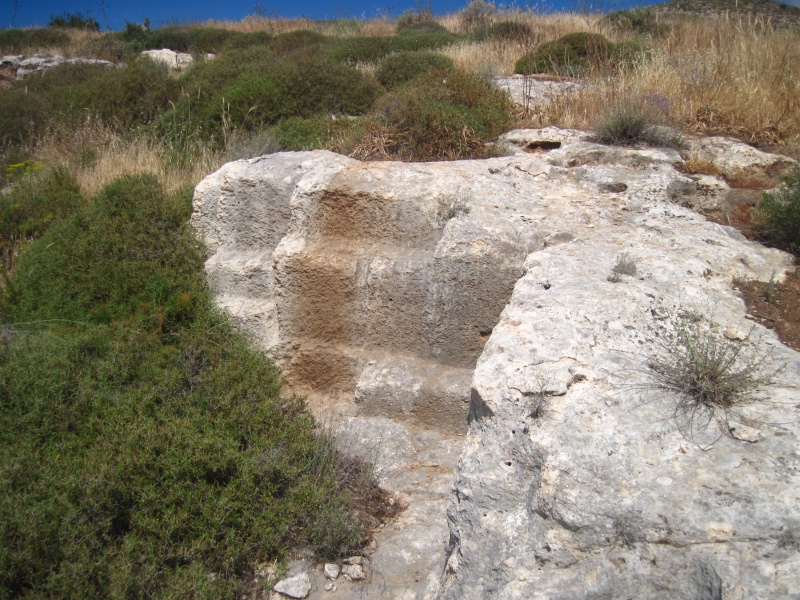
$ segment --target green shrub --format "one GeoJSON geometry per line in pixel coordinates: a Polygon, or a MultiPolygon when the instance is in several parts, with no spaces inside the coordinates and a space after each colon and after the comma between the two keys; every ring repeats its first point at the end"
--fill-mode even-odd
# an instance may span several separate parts
{"type": "Polygon", "coordinates": [[[517,21],[502,21],[478,30],[474,33],[477,40],[491,39],[496,39],[509,42],[526,43],[534,39],[535,34],[531,26],[526,23],[517,21]]]}
{"type": "Polygon", "coordinates": [[[424,19],[408,25],[401,27],[399,23],[397,28],[398,34],[403,35],[430,34],[449,34],[449,31],[443,26],[431,18],[427,19],[424,19]]]}
{"type": "Polygon", "coordinates": [[[176,99],[180,90],[178,82],[170,76],[165,66],[143,58],[130,63],[120,69],[104,69],[99,75],[67,94],[66,99],[73,100],[68,109],[74,112],[87,110],[94,113],[107,124],[124,131],[140,125],[148,124],[170,107],[170,103],[176,99]]]}
{"type": "Polygon", "coordinates": [[[782,178],[782,183],[775,191],[765,192],[757,207],[759,220],[758,225],[758,230],[765,240],[800,256],[800,167],[796,166],[789,174],[782,178]]]}
{"type": "Polygon", "coordinates": [[[206,134],[221,139],[226,130],[257,130],[290,117],[310,117],[321,114],[337,114],[358,115],[367,111],[382,91],[377,81],[353,68],[311,55],[295,55],[289,59],[279,59],[268,53],[252,48],[246,50],[229,52],[215,60],[192,68],[185,78],[187,94],[177,106],[176,112],[165,121],[166,129],[176,119],[202,131],[206,134]]]}
{"type": "Polygon", "coordinates": [[[0,52],[12,54],[17,54],[21,53],[25,50],[33,48],[55,48],[62,47],[68,44],[70,40],[69,36],[65,31],[51,28],[39,28],[35,29],[12,29],[0,30],[0,52]]]}
{"type": "Polygon", "coordinates": [[[319,119],[290,118],[282,121],[272,130],[278,149],[282,151],[292,151],[311,150],[324,147],[329,137],[329,129],[325,120],[319,119]]]}
{"type": "Polygon", "coordinates": [[[607,14],[601,21],[601,24],[609,26],[618,32],[623,33],[630,33],[641,35],[659,36],[669,32],[669,25],[659,22],[657,13],[648,8],[643,9],[629,10],[622,10],[607,14]]]}
{"type": "Polygon", "coordinates": [[[261,31],[256,32],[242,33],[228,39],[225,46],[226,50],[247,48],[255,46],[267,46],[275,37],[267,32],[261,31]]]}
{"type": "Polygon", "coordinates": [[[126,23],[126,29],[113,35],[118,42],[125,56],[138,54],[146,50],[167,48],[177,52],[183,52],[197,54],[218,53],[229,47],[245,47],[251,45],[262,45],[272,38],[267,34],[246,34],[227,29],[211,27],[177,26],[168,26],[153,30],[149,30],[136,23],[126,23]]]}
{"type": "Polygon", "coordinates": [[[380,85],[373,79],[352,68],[317,58],[312,58],[299,61],[277,75],[283,95],[281,105],[282,117],[296,116],[307,117],[320,113],[354,115],[362,114],[370,109],[381,92],[380,85]]]}
{"type": "Polygon", "coordinates": [[[613,107],[601,117],[595,129],[595,138],[599,143],[613,145],[627,145],[644,144],[652,146],[671,147],[679,147],[681,143],[681,136],[672,129],[663,125],[663,119],[654,108],[642,102],[629,101],[617,105],[613,107]]]}
{"type": "Polygon", "coordinates": [[[26,93],[25,87],[17,86],[0,93],[0,146],[8,147],[21,145],[43,130],[52,115],[47,102],[41,97],[26,93]]]}
{"type": "Polygon", "coordinates": [[[429,52],[399,52],[388,56],[381,62],[375,74],[376,79],[386,88],[393,89],[431,70],[448,70],[454,68],[453,60],[440,54],[429,52]]]}
{"type": "Polygon", "coordinates": [[[8,166],[5,171],[6,181],[11,184],[10,190],[0,196],[0,269],[12,270],[15,258],[29,242],[39,237],[54,223],[70,214],[84,203],[75,178],[63,167],[46,168],[44,164],[31,160],[27,160],[8,166]]]}
{"type": "Polygon", "coordinates": [[[101,66],[82,64],[64,64],[48,70],[39,77],[31,78],[18,82],[11,88],[0,94],[0,142],[4,145],[25,143],[33,137],[42,133],[48,125],[55,120],[67,121],[73,118],[77,112],[85,114],[84,108],[85,96],[79,93],[91,80],[104,74],[107,69],[101,66]]]}
{"type": "Polygon", "coordinates": [[[190,46],[189,51],[196,54],[201,54],[212,53],[216,54],[222,51],[226,48],[235,40],[243,34],[235,31],[219,28],[205,27],[193,28],[190,31],[190,46]]]}
{"type": "Polygon", "coordinates": [[[393,52],[407,52],[437,49],[451,44],[459,38],[449,33],[434,33],[430,34],[410,33],[410,34],[391,37],[363,37],[345,38],[337,41],[329,51],[330,58],[339,62],[357,63],[361,62],[374,63],[379,61],[393,52]]]}
{"type": "Polygon", "coordinates": [[[459,159],[464,158],[485,157],[495,151],[489,143],[513,124],[510,100],[504,92],[493,87],[490,82],[474,74],[456,70],[446,71],[430,71],[382,99],[378,112],[381,125],[388,128],[388,137],[392,139],[391,153],[403,159],[414,160],[459,159]]]}
{"type": "Polygon", "coordinates": [[[128,177],[111,184],[90,204],[55,225],[22,256],[3,299],[4,338],[0,344],[0,556],[0,597],[235,597],[249,580],[256,564],[281,559],[291,547],[308,545],[329,558],[357,551],[365,534],[364,507],[377,493],[362,462],[343,459],[326,434],[319,434],[299,401],[280,397],[278,371],[214,310],[203,279],[204,253],[185,220],[190,210],[190,193],[167,198],[152,177],[128,177]]]}
{"type": "Polygon", "coordinates": [[[21,144],[40,134],[51,124],[73,124],[92,116],[121,131],[149,123],[168,108],[177,97],[180,90],[180,83],[170,76],[164,67],[143,58],[117,69],[85,64],[64,64],[48,70],[39,77],[26,79],[0,94],[0,143],[21,144]]]}
{"type": "Polygon", "coordinates": [[[359,125],[359,119],[332,119],[326,116],[320,116],[312,118],[291,118],[281,121],[278,125],[271,128],[269,132],[275,145],[275,151],[290,151],[313,150],[328,147],[333,141],[344,137],[359,125]]]}
{"type": "MultiPolygon", "coordinates": [[[[88,206],[73,217],[57,224],[47,233],[47,243],[32,245],[20,259],[14,274],[15,293],[10,317],[16,320],[28,320],[60,318],[81,321],[123,319],[135,313],[142,302],[164,307],[181,305],[176,299],[183,292],[195,293],[202,280],[194,265],[200,250],[191,239],[191,232],[184,228],[189,208],[184,199],[165,198],[158,185],[149,178],[129,178],[111,185],[88,206]]],[[[169,327],[172,322],[166,313],[164,327],[169,327]]]]}
{"type": "Polygon", "coordinates": [[[67,73],[52,74],[48,72],[41,80],[58,77],[57,81],[44,83],[43,88],[55,115],[82,118],[88,113],[95,115],[108,125],[124,130],[140,125],[147,124],[169,107],[169,103],[177,97],[180,85],[169,75],[165,67],[146,59],[139,59],[120,69],[101,68],[88,72],[83,81],[71,85],[66,81],[67,73]]]}
{"type": "Polygon", "coordinates": [[[269,47],[277,56],[284,56],[293,53],[305,53],[309,54],[318,50],[328,40],[325,36],[317,32],[310,30],[297,30],[282,34],[276,37],[270,42],[269,47]]]}
{"type": "Polygon", "coordinates": [[[62,16],[51,16],[49,25],[48,26],[52,28],[66,28],[85,29],[91,31],[99,31],[100,26],[97,20],[91,17],[86,17],[80,12],[75,13],[69,13],[62,16]]]}
{"type": "Polygon", "coordinates": [[[558,39],[542,45],[539,49],[524,56],[515,63],[515,73],[521,74],[550,73],[562,75],[575,75],[583,73],[591,66],[599,66],[608,62],[613,55],[613,45],[603,35],[583,32],[579,32],[566,35],[558,39]]]}

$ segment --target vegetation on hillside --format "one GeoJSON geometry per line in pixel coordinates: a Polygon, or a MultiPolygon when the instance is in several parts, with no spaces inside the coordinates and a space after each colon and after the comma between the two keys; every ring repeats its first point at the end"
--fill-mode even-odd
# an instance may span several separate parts
{"type": "MultiPolygon", "coordinates": [[[[280,560],[292,546],[305,545],[330,558],[359,549],[372,522],[366,511],[381,506],[382,496],[370,479],[370,466],[339,454],[329,435],[319,431],[299,400],[281,397],[278,371],[215,310],[202,275],[203,250],[188,227],[190,194],[167,195],[152,176],[119,178],[89,202],[78,202],[22,253],[0,297],[0,455],[0,598],[34,595],[49,597],[232,597],[258,562],[280,560]]],[[[74,181],[64,176],[60,183],[67,197],[74,194],[74,181]]],[[[41,182],[47,189],[35,194],[52,193],[57,183],[52,175],[41,182]]]]}
{"type": "MultiPolygon", "coordinates": [[[[341,455],[296,399],[281,398],[278,372],[214,309],[202,275],[203,251],[188,229],[189,189],[225,161],[277,151],[326,148],[364,159],[438,160],[483,157],[497,152],[492,140],[513,126],[561,126],[592,129],[608,143],[678,144],[676,132],[725,134],[800,158],[800,81],[791,69],[800,62],[800,33],[755,16],[690,18],[653,11],[621,11],[610,16],[501,11],[487,1],[473,0],[463,12],[438,18],[427,12],[405,13],[400,19],[315,21],[249,17],[240,22],[151,28],[132,23],[120,32],[100,32],[76,12],[46,28],[0,30],[0,53],[25,54],[46,50],[114,60],[120,68],[67,64],[26,80],[0,79],[0,165],[6,184],[0,193],[0,453],[0,596],[231,597],[259,562],[279,559],[300,545],[330,556],[357,549],[382,502],[365,465],[341,455]],[[487,78],[518,71],[528,78],[580,77],[584,90],[551,104],[516,107],[487,78]],[[138,55],[160,47],[194,54],[194,66],[174,73],[138,55]]],[[[759,206],[761,234],[797,253],[796,173],[759,206]]]]}
{"type": "Polygon", "coordinates": [[[757,207],[758,211],[757,228],[763,240],[800,256],[800,167],[795,166],[793,170],[782,178],[781,184],[775,189],[765,193],[757,207]]]}

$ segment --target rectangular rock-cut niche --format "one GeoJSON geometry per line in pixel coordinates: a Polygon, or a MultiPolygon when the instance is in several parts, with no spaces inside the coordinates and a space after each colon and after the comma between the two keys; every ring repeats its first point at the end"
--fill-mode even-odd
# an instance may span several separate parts
{"type": "MultiPolygon", "coordinates": [[[[374,194],[355,190],[338,181],[336,186],[313,194],[295,206],[310,217],[295,220],[296,229],[276,254],[275,293],[280,334],[286,350],[283,364],[286,381],[297,391],[354,399],[356,407],[365,415],[388,417],[447,432],[466,430],[472,371],[495,324],[512,293],[527,252],[512,228],[486,224],[478,217],[465,212],[443,228],[436,221],[436,196],[416,198],[402,191],[382,189],[374,194]]],[[[347,178],[347,169],[336,177],[347,178]]]]}

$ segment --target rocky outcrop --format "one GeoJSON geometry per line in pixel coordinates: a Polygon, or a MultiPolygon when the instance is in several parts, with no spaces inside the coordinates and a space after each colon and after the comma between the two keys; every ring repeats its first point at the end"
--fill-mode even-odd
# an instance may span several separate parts
{"type": "Polygon", "coordinates": [[[3,56],[0,60],[0,67],[14,73],[18,80],[64,64],[84,64],[97,65],[107,67],[115,67],[114,63],[106,60],[92,58],[78,57],[67,58],[59,55],[37,55],[28,57],[12,55],[3,56]]]}
{"type": "MultiPolygon", "coordinates": [[[[192,54],[188,53],[176,52],[169,49],[153,49],[153,50],[142,51],[142,55],[147,57],[155,62],[165,65],[170,69],[180,71],[189,67],[193,64],[194,58],[192,54]]],[[[209,60],[215,58],[215,54],[207,53],[204,59],[209,60]]]]}
{"type": "MultiPolygon", "coordinates": [[[[472,369],[519,276],[531,241],[520,236],[515,222],[504,215],[501,206],[480,206],[471,202],[474,169],[448,169],[432,164],[363,163],[327,152],[283,154],[229,164],[197,186],[194,222],[212,253],[206,267],[218,300],[241,320],[282,367],[288,384],[303,393],[316,392],[354,405],[355,414],[388,416],[447,431],[464,431],[472,369]]],[[[501,181],[483,168],[482,178],[489,191],[501,181]]]]}
{"type": "Polygon", "coordinates": [[[542,110],[559,98],[577,93],[586,88],[588,84],[583,81],[567,78],[558,78],[552,75],[513,75],[511,76],[498,76],[493,78],[494,85],[508,92],[509,96],[513,102],[528,109],[542,110]]]}
{"type": "MultiPolygon", "coordinates": [[[[509,156],[489,160],[415,164],[360,162],[323,151],[280,154],[228,164],[197,186],[192,221],[208,247],[207,275],[217,299],[282,368],[288,383],[299,392],[314,392],[316,404],[344,415],[344,431],[366,431],[374,422],[415,447],[401,443],[381,459],[393,466],[384,478],[400,493],[410,485],[409,528],[378,538],[370,569],[388,574],[359,584],[363,597],[526,598],[716,598],[791,597],[798,594],[800,530],[797,405],[800,359],[769,331],[753,326],[731,284],[733,278],[781,278],[791,264],[789,256],[747,241],[736,230],[708,222],[686,206],[706,189],[674,168],[681,158],[675,150],[603,147],[579,132],[550,129],[508,133],[509,156]],[[673,395],[660,390],[648,366],[672,323],[685,317],[703,325],[713,339],[752,340],[766,355],[759,367],[784,366],[750,404],[731,412],[723,430],[714,421],[699,435],[680,420],[673,395]],[[436,463],[426,439],[451,450],[469,416],[470,424],[455,475],[440,472],[434,484],[440,494],[443,478],[455,478],[448,513],[449,545],[446,550],[436,529],[442,502],[425,504],[423,468],[436,463]],[[610,277],[623,253],[637,268],[610,277]],[[426,518],[435,534],[416,538],[412,532],[424,530],[426,518]],[[411,572],[391,571],[395,557],[411,572]]],[[[710,162],[729,156],[709,151],[710,162]]]]}

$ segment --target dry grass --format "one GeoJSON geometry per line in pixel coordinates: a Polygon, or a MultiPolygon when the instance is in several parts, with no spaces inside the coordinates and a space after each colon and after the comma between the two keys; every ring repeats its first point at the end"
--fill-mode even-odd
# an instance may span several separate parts
{"type": "MultiPolygon", "coordinates": [[[[487,24],[491,25],[507,21],[523,22],[536,31],[541,31],[546,41],[577,31],[587,31],[601,33],[607,33],[601,30],[600,16],[592,14],[564,13],[558,13],[545,15],[522,11],[497,11],[488,18],[487,24]]],[[[460,12],[437,17],[436,21],[452,32],[457,33],[466,33],[460,12]]]]}
{"type": "Polygon", "coordinates": [[[88,48],[94,40],[105,35],[105,33],[75,28],[68,28],[63,30],[69,38],[67,43],[55,47],[51,46],[39,46],[35,45],[23,46],[18,53],[24,56],[31,56],[37,54],[59,54],[67,57],[80,56],[86,56],[88,48]]]}
{"type": "Polygon", "coordinates": [[[555,104],[548,113],[549,124],[586,129],[591,128],[607,106],[633,99],[648,99],[670,121],[687,131],[702,134],[719,134],[735,136],[748,142],[765,144],[796,157],[800,156],[800,80],[793,71],[800,60],[800,33],[790,30],[774,31],[756,21],[730,19],[716,20],[677,20],[671,34],[654,42],[653,50],[636,64],[620,70],[612,77],[595,77],[593,85],[566,101],[555,104]]]}
{"type": "Polygon", "coordinates": [[[265,17],[252,15],[246,17],[240,21],[229,21],[209,20],[205,26],[222,28],[247,33],[264,31],[274,34],[278,34],[305,29],[312,30],[325,35],[337,37],[362,36],[389,36],[395,34],[395,22],[385,19],[372,19],[368,20],[350,19],[341,19],[333,21],[316,21],[306,18],[293,19],[276,17],[265,17]]]}
{"type": "Polygon", "coordinates": [[[514,64],[519,57],[527,53],[530,49],[525,44],[504,42],[499,40],[488,40],[480,42],[462,42],[444,48],[438,51],[451,59],[457,68],[490,76],[504,76],[513,74],[514,64]]]}
{"type": "Polygon", "coordinates": [[[193,187],[207,175],[219,168],[225,161],[223,154],[209,149],[198,143],[190,160],[186,160],[165,146],[151,135],[137,135],[121,136],[96,123],[88,122],[82,126],[72,131],[50,131],[38,141],[32,151],[32,155],[44,157],[47,162],[66,166],[76,177],[82,192],[88,197],[92,197],[109,183],[123,175],[153,174],[169,194],[188,186],[193,187]]]}
{"type": "Polygon", "coordinates": [[[691,155],[678,165],[677,166],[681,172],[688,174],[703,175],[709,175],[717,177],[722,175],[721,169],[713,163],[707,160],[700,158],[695,155],[691,155]]]}
{"type": "MultiPolygon", "coordinates": [[[[601,32],[613,39],[613,34],[602,30],[599,16],[593,15],[582,15],[571,13],[548,15],[520,12],[498,12],[490,17],[490,25],[502,22],[512,21],[524,23],[530,27],[532,33],[531,38],[521,41],[490,39],[479,41],[467,41],[443,48],[440,52],[452,59],[458,68],[493,76],[504,76],[513,74],[515,62],[523,55],[534,50],[543,43],[554,40],[567,34],[579,31],[601,32]]],[[[450,30],[456,32],[464,32],[459,13],[438,18],[438,22],[450,30]]]]}
{"type": "MultiPolygon", "coordinates": [[[[587,76],[589,85],[580,92],[547,107],[537,106],[517,120],[520,126],[552,125],[592,130],[609,106],[634,101],[648,103],[660,112],[664,120],[689,133],[730,135],[800,159],[800,78],[796,74],[796,65],[800,64],[800,31],[773,29],[770,23],[749,17],[724,16],[716,19],[674,17],[667,35],[649,41],[651,49],[635,63],[621,66],[612,74],[598,72],[587,76]]],[[[51,136],[41,145],[47,155],[80,167],[82,185],[93,191],[120,172],[155,173],[169,189],[197,180],[220,162],[220,157],[204,151],[199,151],[197,165],[186,169],[167,160],[170,154],[153,139],[138,137],[130,143],[88,127],[69,135],[51,136]],[[84,155],[93,147],[96,158],[87,162],[84,155]]],[[[615,42],[621,39],[603,26],[599,16],[569,13],[546,15],[514,11],[491,14],[490,22],[515,21],[525,22],[534,32],[528,41],[465,41],[440,50],[460,68],[486,75],[510,75],[518,58],[540,44],[577,31],[601,32],[615,42]]],[[[210,21],[205,24],[244,32],[263,31],[279,33],[308,28],[332,36],[395,34],[395,22],[386,19],[323,21],[252,16],[237,22],[210,21]]],[[[69,48],[63,50],[68,54],[84,45],[98,33],[73,31],[69,48]]],[[[435,19],[452,32],[464,32],[459,12],[435,19]]],[[[360,65],[361,70],[371,71],[375,65],[360,65]]],[[[703,165],[686,165],[701,173],[703,165]]]]}

